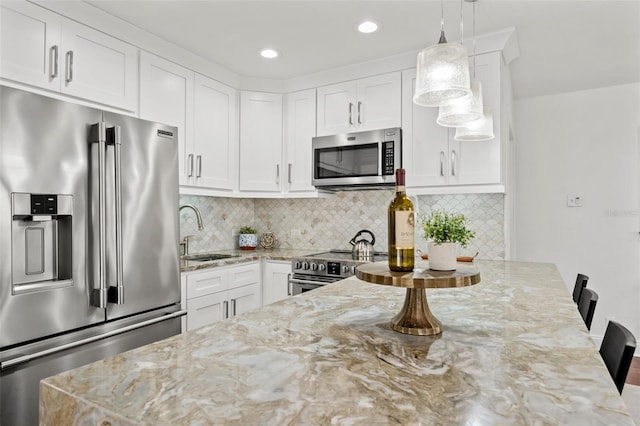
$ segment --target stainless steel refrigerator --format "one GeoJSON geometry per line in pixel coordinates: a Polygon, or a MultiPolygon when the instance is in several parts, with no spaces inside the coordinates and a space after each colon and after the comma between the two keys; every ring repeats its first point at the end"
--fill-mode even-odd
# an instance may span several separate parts
{"type": "Polygon", "coordinates": [[[180,305],[177,128],[49,98],[0,85],[0,425],[38,424],[38,383],[42,378],[180,333],[180,316],[185,314],[180,305]]]}

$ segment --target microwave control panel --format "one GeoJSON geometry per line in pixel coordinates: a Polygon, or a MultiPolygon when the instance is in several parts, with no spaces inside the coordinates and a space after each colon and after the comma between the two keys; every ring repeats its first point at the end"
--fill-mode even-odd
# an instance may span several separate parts
{"type": "Polygon", "coordinates": [[[388,142],[383,142],[383,153],[384,161],[382,175],[394,175],[395,171],[394,156],[394,141],[388,142]]]}

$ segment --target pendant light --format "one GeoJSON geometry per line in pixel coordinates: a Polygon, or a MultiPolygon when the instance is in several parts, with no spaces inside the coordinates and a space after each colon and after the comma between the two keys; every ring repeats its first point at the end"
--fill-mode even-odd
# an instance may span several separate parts
{"type": "Polygon", "coordinates": [[[448,43],[444,32],[444,13],[443,0],[441,0],[441,34],[438,44],[426,48],[418,54],[415,91],[413,99],[414,103],[421,106],[429,106],[434,107],[439,106],[461,97],[467,97],[471,95],[468,57],[466,49],[462,44],[448,43]]]}
{"type": "MultiPolygon", "coordinates": [[[[494,139],[493,124],[493,120],[492,113],[489,106],[483,105],[481,118],[477,120],[469,122],[456,128],[454,140],[461,141],[484,141],[494,139]]],[[[473,46],[474,82],[475,80],[475,59],[476,55],[475,24],[475,2],[479,0],[464,0],[473,3],[473,36],[474,34],[473,46]]]]}
{"type": "Polygon", "coordinates": [[[484,141],[494,139],[495,136],[493,130],[493,119],[491,110],[489,106],[485,105],[483,107],[484,113],[483,118],[469,123],[463,126],[456,128],[454,139],[458,141],[484,141]]]}
{"type": "MultiPolygon", "coordinates": [[[[446,104],[440,106],[438,116],[436,121],[439,125],[447,127],[458,127],[479,119],[483,118],[483,102],[481,84],[475,77],[475,14],[474,16],[473,26],[474,46],[473,79],[471,81],[471,87],[472,95],[469,97],[456,99],[446,104]]],[[[461,12],[460,17],[461,43],[464,43],[463,20],[463,0],[460,0],[460,7],[461,12]]]]}

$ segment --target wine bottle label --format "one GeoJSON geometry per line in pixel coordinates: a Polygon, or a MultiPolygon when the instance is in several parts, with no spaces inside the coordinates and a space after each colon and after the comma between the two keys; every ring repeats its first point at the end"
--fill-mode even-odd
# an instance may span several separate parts
{"type": "Polygon", "coordinates": [[[395,211],[395,244],[397,249],[409,249],[414,248],[414,211],[395,211]]]}

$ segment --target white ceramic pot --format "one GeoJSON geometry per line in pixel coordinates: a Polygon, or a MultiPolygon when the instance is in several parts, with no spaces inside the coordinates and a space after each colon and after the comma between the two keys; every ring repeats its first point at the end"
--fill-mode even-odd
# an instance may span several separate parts
{"type": "Polygon", "coordinates": [[[457,243],[446,243],[436,244],[433,242],[428,242],[428,260],[430,269],[442,271],[451,271],[456,270],[457,265],[458,245],[457,243]]]}
{"type": "Polygon", "coordinates": [[[239,234],[239,245],[241,249],[246,250],[252,250],[256,248],[257,247],[258,241],[257,234],[239,234]]]}

